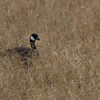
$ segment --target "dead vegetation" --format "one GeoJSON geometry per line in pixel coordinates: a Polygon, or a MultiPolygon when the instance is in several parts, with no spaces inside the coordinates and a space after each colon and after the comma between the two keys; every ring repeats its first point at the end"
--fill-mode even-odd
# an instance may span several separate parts
{"type": "Polygon", "coordinates": [[[11,61],[9,57],[1,56],[0,59],[0,100],[100,100],[100,41],[100,2],[97,0],[94,1],[92,0],[83,1],[85,0],[23,0],[19,1],[7,0],[1,0],[0,3],[0,52],[3,52],[8,49],[13,48],[17,46],[30,46],[29,41],[29,36],[33,33],[37,33],[42,41],[36,43],[37,47],[39,51],[39,58],[34,57],[33,59],[29,59],[28,68],[23,68],[23,62],[17,59],[15,55],[12,55],[13,63],[11,61]],[[30,67],[30,61],[31,60],[32,64],[30,67]]]}

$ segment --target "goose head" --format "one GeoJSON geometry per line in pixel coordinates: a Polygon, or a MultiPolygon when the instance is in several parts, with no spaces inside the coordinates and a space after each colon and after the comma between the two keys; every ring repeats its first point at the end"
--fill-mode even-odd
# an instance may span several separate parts
{"type": "Polygon", "coordinates": [[[30,40],[30,44],[33,51],[37,51],[35,44],[36,39],[37,40],[40,40],[37,34],[33,33],[32,35],[31,33],[30,40]]]}

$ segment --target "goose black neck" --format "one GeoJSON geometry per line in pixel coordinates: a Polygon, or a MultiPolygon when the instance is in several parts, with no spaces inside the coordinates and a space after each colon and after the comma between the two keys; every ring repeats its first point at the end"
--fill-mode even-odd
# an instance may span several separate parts
{"type": "Polygon", "coordinates": [[[32,50],[36,50],[35,41],[30,41],[30,43],[32,50]]]}

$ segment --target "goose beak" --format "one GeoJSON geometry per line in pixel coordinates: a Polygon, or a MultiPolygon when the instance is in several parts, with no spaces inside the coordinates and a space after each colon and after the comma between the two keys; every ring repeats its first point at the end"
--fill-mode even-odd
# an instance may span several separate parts
{"type": "Polygon", "coordinates": [[[37,36],[37,40],[41,40],[38,38],[37,36]]]}

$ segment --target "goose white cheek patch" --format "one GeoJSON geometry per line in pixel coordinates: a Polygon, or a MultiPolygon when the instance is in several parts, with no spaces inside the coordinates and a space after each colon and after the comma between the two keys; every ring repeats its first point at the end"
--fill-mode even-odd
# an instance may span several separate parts
{"type": "Polygon", "coordinates": [[[31,38],[30,36],[31,40],[35,40],[31,35],[31,38]]]}

